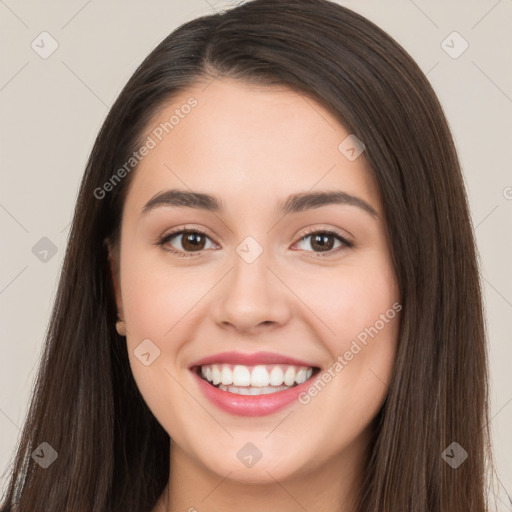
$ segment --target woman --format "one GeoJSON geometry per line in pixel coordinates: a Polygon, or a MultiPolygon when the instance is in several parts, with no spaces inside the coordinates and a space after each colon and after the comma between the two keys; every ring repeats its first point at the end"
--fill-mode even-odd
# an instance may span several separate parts
{"type": "Polygon", "coordinates": [[[255,0],[224,13],[195,19],[174,31],[140,65],[114,104],[98,136],[82,182],[41,369],[2,511],[104,511],[251,510],[484,512],[486,463],[491,461],[488,436],[487,367],[479,278],[469,214],[459,163],[443,112],[424,74],[399,45],[371,22],[343,7],[324,0],[255,0]]]}

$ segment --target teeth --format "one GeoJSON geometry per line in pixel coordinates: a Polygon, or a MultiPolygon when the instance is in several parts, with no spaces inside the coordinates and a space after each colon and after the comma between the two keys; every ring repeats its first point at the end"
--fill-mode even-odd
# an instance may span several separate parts
{"type": "Polygon", "coordinates": [[[283,371],[280,366],[276,366],[271,370],[270,375],[270,384],[273,386],[280,386],[284,381],[284,375],[283,371]]]}
{"type": "Polygon", "coordinates": [[[302,368],[297,372],[296,377],[296,381],[299,385],[300,384],[306,381],[306,373],[307,369],[306,368],[302,368]]]}
{"type": "Polygon", "coordinates": [[[222,379],[221,377],[221,373],[217,365],[213,365],[212,368],[212,381],[214,385],[216,385],[220,383],[222,379]]]}
{"type": "Polygon", "coordinates": [[[288,388],[297,384],[301,384],[310,378],[313,373],[313,368],[309,367],[299,367],[292,365],[262,365],[250,366],[225,364],[214,364],[201,366],[201,374],[203,378],[221,389],[236,388],[238,394],[256,394],[268,393],[278,391],[280,387],[288,388]],[[257,392],[253,391],[255,388],[257,392]]]}
{"type": "Polygon", "coordinates": [[[261,366],[255,366],[251,374],[251,380],[250,385],[256,387],[261,387],[268,386],[270,379],[269,375],[265,367],[260,365],[261,366]]]}
{"type": "Polygon", "coordinates": [[[223,364],[222,369],[221,379],[223,385],[228,385],[233,383],[233,376],[232,372],[228,366],[223,364]]]}
{"type": "Polygon", "coordinates": [[[290,386],[294,384],[296,376],[295,368],[290,366],[291,367],[288,367],[284,375],[284,383],[288,386],[290,386]]]}
{"type": "Polygon", "coordinates": [[[287,386],[280,386],[276,387],[272,386],[260,387],[238,387],[230,385],[229,386],[220,384],[219,389],[233,393],[243,395],[254,395],[269,394],[284,390],[290,388],[287,386]]]}
{"type": "Polygon", "coordinates": [[[233,384],[236,386],[249,386],[251,383],[251,375],[249,370],[246,366],[236,365],[233,371],[233,384]]]}

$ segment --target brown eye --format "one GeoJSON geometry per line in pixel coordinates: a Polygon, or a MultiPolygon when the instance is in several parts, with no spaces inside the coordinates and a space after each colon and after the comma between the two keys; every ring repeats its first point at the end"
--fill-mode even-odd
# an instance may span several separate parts
{"type": "Polygon", "coordinates": [[[327,251],[332,249],[335,243],[334,237],[332,235],[320,234],[311,235],[311,246],[315,249],[322,251],[327,251]]]}
{"type": "Polygon", "coordinates": [[[188,251],[189,250],[193,251],[196,250],[203,250],[205,245],[206,237],[200,233],[194,232],[182,233],[183,238],[181,243],[184,249],[188,251]]]}
{"type": "MultiPolygon", "coordinates": [[[[353,243],[348,240],[338,233],[330,230],[317,230],[302,237],[299,243],[305,243],[306,248],[301,249],[308,251],[307,245],[309,245],[314,253],[325,253],[325,256],[338,253],[341,249],[353,247],[353,243]],[[304,242],[310,240],[308,244],[304,242]],[[336,242],[340,245],[335,246],[336,242]]],[[[324,254],[319,255],[324,256],[324,254]]]]}
{"type": "Polygon", "coordinates": [[[195,254],[186,254],[189,253],[198,253],[206,249],[205,245],[210,238],[204,233],[198,230],[181,230],[164,236],[158,243],[159,245],[164,247],[166,250],[179,256],[192,256],[195,254]]]}

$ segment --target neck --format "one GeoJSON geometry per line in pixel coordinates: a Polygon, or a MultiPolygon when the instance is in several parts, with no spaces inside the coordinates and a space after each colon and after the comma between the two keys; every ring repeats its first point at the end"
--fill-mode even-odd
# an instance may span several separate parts
{"type": "Polygon", "coordinates": [[[331,459],[315,467],[303,467],[293,474],[285,478],[277,479],[272,476],[272,467],[265,471],[266,481],[250,482],[237,480],[234,472],[221,475],[213,472],[199,461],[182,450],[175,444],[171,442],[171,455],[170,476],[168,484],[153,512],[212,512],[220,510],[234,510],[242,504],[244,512],[296,512],[301,509],[310,512],[354,512],[356,495],[360,489],[364,470],[363,462],[368,444],[368,436],[362,436],[359,440],[331,459]]]}

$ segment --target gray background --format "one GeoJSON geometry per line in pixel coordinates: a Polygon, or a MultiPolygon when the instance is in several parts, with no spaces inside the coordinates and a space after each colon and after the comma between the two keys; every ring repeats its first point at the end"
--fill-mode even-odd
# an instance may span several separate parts
{"type": "MultiPolygon", "coordinates": [[[[1,350],[0,369],[0,474],[7,467],[25,416],[55,292],[79,182],[93,141],[113,101],[142,59],[175,27],[193,18],[230,5],[227,1],[201,0],[151,1],[92,0],[44,1],[0,0],[0,37],[3,57],[0,72],[1,145],[0,234],[2,241],[0,279],[1,350]],[[47,57],[54,42],[41,32],[48,32],[59,47],[47,57]]],[[[498,499],[499,509],[512,511],[512,503],[505,497],[504,488],[512,497],[512,342],[511,338],[512,310],[512,192],[511,153],[512,83],[511,60],[512,0],[347,0],[338,2],[363,14],[383,28],[405,47],[427,74],[442,103],[452,129],[463,166],[481,260],[488,327],[492,395],[492,427],[497,468],[502,490],[498,499]],[[469,46],[460,56],[465,40],[469,46]]]]}

